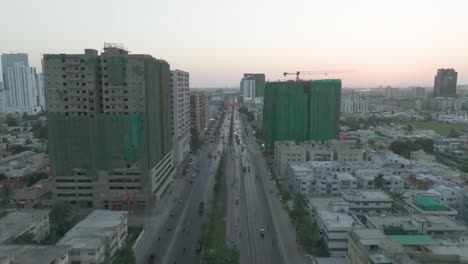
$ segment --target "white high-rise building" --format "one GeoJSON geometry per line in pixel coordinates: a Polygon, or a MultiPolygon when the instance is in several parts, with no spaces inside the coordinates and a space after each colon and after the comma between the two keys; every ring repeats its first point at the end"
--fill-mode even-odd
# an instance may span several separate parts
{"type": "Polygon", "coordinates": [[[341,112],[345,114],[360,113],[364,113],[368,112],[368,102],[364,99],[351,96],[352,97],[343,97],[341,101],[341,112]]]}
{"type": "Polygon", "coordinates": [[[173,160],[175,165],[178,166],[184,161],[190,151],[190,129],[191,131],[190,107],[189,73],[181,70],[171,70],[171,105],[172,125],[173,151],[173,160]]]}
{"type": "Polygon", "coordinates": [[[44,112],[46,109],[45,95],[44,82],[43,73],[41,73],[36,75],[37,85],[37,100],[38,104],[44,112]]]}
{"type": "Polygon", "coordinates": [[[4,86],[3,82],[0,82],[0,114],[4,114],[6,113],[7,99],[7,91],[4,87],[3,84],[4,86]]]}
{"type": "Polygon", "coordinates": [[[241,82],[242,88],[240,89],[244,92],[243,93],[244,100],[250,100],[255,99],[255,81],[256,80],[252,79],[243,78],[241,82]]]}
{"type": "Polygon", "coordinates": [[[22,62],[17,62],[12,65],[14,66],[6,68],[6,76],[9,86],[8,96],[7,113],[19,113],[36,114],[40,112],[41,108],[38,103],[38,96],[36,74],[36,69],[33,67],[28,67],[22,62]]]}

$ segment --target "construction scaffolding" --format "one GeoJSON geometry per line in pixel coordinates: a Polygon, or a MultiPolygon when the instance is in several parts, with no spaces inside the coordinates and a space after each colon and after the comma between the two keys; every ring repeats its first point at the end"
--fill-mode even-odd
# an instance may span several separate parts
{"type": "Polygon", "coordinates": [[[308,140],[318,140],[320,141],[337,138],[339,129],[339,122],[341,90],[341,80],[332,79],[334,80],[324,80],[285,82],[268,82],[265,87],[264,107],[263,116],[263,134],[265,142],[267,148],[273,148],[274,141],[287,140],[292,140],[297,142],[308,140]]]}

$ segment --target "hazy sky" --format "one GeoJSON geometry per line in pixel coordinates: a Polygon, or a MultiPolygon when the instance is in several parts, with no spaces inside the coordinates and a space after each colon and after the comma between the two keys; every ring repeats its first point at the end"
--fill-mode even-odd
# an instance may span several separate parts
{"type": "MultiPolygon", "coordinates": [[[[264,72],[270,80],[285,79],[281,76],[283,71],[353,69],[353,71],[341,75],[345,86],[376,86],[380,84],[397,86],[420,85],[432,86],[436,69],[441,67],[454,68],[459,72],[459,84],[468,84],[468,0],[462,0],[295,0],[164,0],[133,1],[113,0],[17,0],[11,1],[1,0],[0,53],[15,52],[29,52],[30,64],[39,68],[41,55],[45,53],[81,53],[86,48],[102,49],[104,41],[122,43],[133,53],[145,53],[167,60],[173,68],[185,69],[191,73],[191,87],[203,87],[238,86],[243,72],[264,72]]],[[[319,74],[308,78],[322,78],[319,74]]]]}

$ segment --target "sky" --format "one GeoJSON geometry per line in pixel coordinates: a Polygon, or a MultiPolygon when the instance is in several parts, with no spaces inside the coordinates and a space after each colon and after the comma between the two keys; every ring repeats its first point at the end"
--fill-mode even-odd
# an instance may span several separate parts
{"type": "MultiPolygon", "coordinates": [[[[137,54],[145,53],[168,61],[173,69],[190,71],[191,87],[237,87],[244,72],[254,72],[265,73],[268,80],[284,80],[282,72],[307,71],[324,71],[343,70],[342,74],[326,76],[342,78],[344,87],[375,87],[379,85],[389,85],[397,87],[416,86],[432,86],[437,68],[453,68],[458,71],[458,84],[468,84],[468,0],[320,0],[164,0],[79,0],[17,0],[13,1],[1,0],[2,17],[3,25],[0,29],[0,53],[28,52],[31,66],[41,69],[41,55],[48,53],[81,53],[87,48],[102,50],[104,42],[121,43],[131,52],[137,54]]],[[[312,79],[326,78],[321,74],[303,76],[312,79]]]]}

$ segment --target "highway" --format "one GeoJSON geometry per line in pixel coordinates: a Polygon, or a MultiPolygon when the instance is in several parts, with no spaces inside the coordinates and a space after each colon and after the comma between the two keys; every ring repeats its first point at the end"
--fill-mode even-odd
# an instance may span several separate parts
{"type": "MultiPolygon", "coordinates": [[[[250,154],[242,150],[243,141],[239,138],[239,145],[234,140],[234,144],[228,148],[227,155],[226,164],[230,169],[226,171],[227,182],[228,186],[228,199],[227,236],[228,246],[240,248],[240,263],[244,264],[278,263],[282,263],[280,256],[278,252],[277,241],[273,226],[272,219],[261,181],[256,175],[250,154]],[[234,202],[236,197],[240,197],[240,201],[238,205],[234,202]],[[264,229],[265,233],[264,238],[260,234],[260,229],[264,229]],[[243,166],[251,169],[244,172],[243,166]]],[[[235,110],[234,119],[234,132],[240,136],[243,129],[240,114],[235,110]]]]}
{"type": "MultiPolygon", "coordinates": [[[[201,238],[201,227],[207,218],[206,214],[208,207],[211,203],[213,194],[212,190],[214,182],[214,178],[219,161],[224,147],[223,141],[218,137],[214,143],[209,143],[200,151],[199,168],[198,176],[194,178],[193,187],[189,194],[181,216],[179,220],[176,224],[174,234],[170,241],[166,252],[162,262],[168,264],[200,263],[201,259],[201,252],[197,252],[198,242],[201,238]],[[199,209],[200,202],[204,202],[206,208],[204,213],[200,214],[199,209]],[[212,158],[208,157],[211,153],[212,158]]],[[[222,125],[220,135],[228,136],[227,122],[225,119],[226,124],[222,125]]]]}
{"type": "Polygon", "coordinates": [[[280,201],[274,190],[275,188],[275,183],[271,177],[271,173],[268,168],[265,160],[261,152],[259,145],[255,142],[253,129],[249,125],[245,125],[241,131],[246,139],[247,156],[251,158],[250,162],[253,166],[258,176],[258,180],[263,184],[257,184],[263,188],[264,197],[267,202],[264,208],[269,208],[278,244],[279,253],[283,264],[302,264],[311,263],[311,260],[306,258],[305,255],[306,254],[296,240],[296,235],[294,227],[291,222],[288,214],[284,207],[283,202],[280,201]]]}

